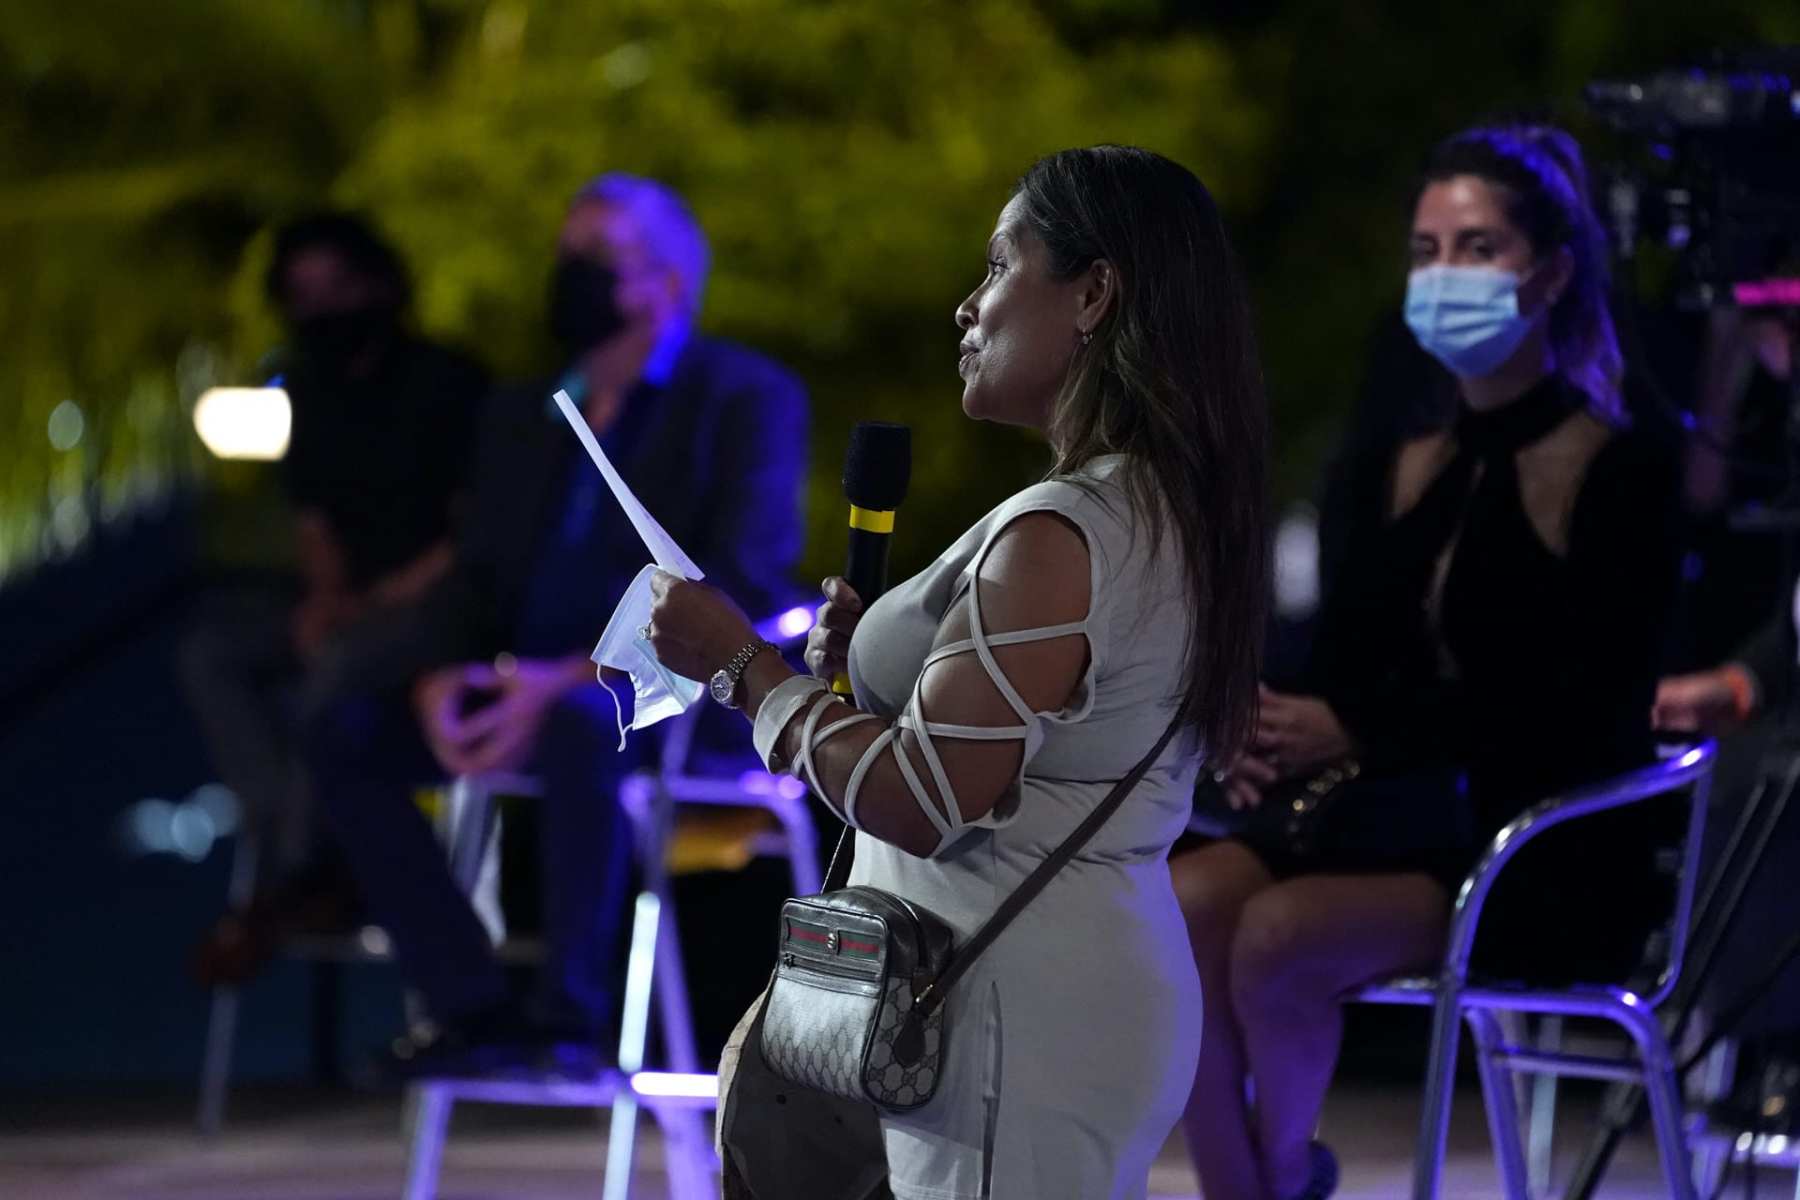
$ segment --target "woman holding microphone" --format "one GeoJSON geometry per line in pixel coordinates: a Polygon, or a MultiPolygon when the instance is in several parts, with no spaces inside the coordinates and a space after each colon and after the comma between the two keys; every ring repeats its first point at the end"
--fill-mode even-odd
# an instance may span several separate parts
{"type": "MultiPolygon", "coordinates": [[[[964,941],[1171,727],[1176,734],[1120,808],[949,992],[947,1059],[934,1097],[920,1109],[882,1116],[891,1188],[898,1200],[1037,1200],[1044,1196],[1143,1197],[1152,1160],[1181,1112],[1198,1050],[1201,993],[1170,881],[1166,853],[1185,825],[1202,750],[1230,753],[1247,740],[1253,718],[1264,591],[1265,406],[1244,287],[1211,196],[1187,169],[1144,150],[1107,146],[1052,154],[1029,169],[988,238],[984,279],[956,311],[965,413],[1038,431],[1050,448],[1049,475],[982,518],[929,568],[868,607],[834,579],[805,657],[812,676],[795,676],[774,653],[754,653],[734,695],[771,767],[797,770],[858,831],[851,883],[876,886],[932,911],[964,941]],[[833,699],[823,682],[847,668],[856,704],[833,699]]],[[[650,639],[665,666],[704,679],[755,642],[749,621],[716,590],[663,577],[650,639]]]]}

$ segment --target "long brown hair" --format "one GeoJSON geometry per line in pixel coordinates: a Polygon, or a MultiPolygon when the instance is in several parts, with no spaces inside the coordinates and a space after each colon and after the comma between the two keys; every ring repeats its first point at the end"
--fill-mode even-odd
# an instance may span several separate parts
{"type": "Polygon", "coordinates": [[[1026,222],[1047,247],[1051,275],[1067,280],[1104,258],[1118,276],[1115,303],[1075,358],[1049,424],[1057,474],[1069,474],[1101,454],[1124,453],[1123,484],[1135,515],[1159,554],[1171,532],[1183,558],[1189,601],[1182,718],[1199,732],[1209,758],[1222,763],[1246,743],[1254,724],[1267,598],[1266,558],[1267,416],[1263,384],[1246,289],[1217,208],[1205,186],[1183,166],[1149,151],[1119,145],[1058,152],[1035,163],[1018,185],[1026,222]]]}

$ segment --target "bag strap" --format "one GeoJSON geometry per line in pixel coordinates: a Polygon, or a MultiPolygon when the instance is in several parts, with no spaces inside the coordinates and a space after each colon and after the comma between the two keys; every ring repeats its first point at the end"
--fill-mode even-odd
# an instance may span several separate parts
{"type": "MultiPolygon", "coordinates": [[[[1152,749],[1132,770],[1115,785],[1108,795],[1015,891],[971,940],[964,953],[980,952],[1089,840],[1112,814],[1165,750],[1179,726],[1181,718],[1177,715],[1152,749]]],[[[832,855],[822,888],[823,893],[838,890],[846,886],[854,855],[854,830],[845,824],[832,855]]]]}
{"type": "Polygon", "coordinates": [[[842,889],[847,883],[854,852],[854,831],[849,825],[845,824],[829,864],[822,888],[822,892],[830,892],[842,889]]]}
{"type": "MultiPolygon", "coordinates": [[[[1028,875],[989,918],[937,978],[915,997],[914,1011],[927,1014],[942,1002],[942,997],[1019,914],[1076,855],[1115,812],[1165,750],[1182,722],[1178,712],[1150,751],[1112,789],[1099,805],[1028,875]]],[[[854,846],[852,829],[847,824],[834,851],[824,886],[826,892],[840,890],[848,880],[854,846]]]]}
{"type": "Polygon", "coordinates": [[[962,948],[938,977],[915,997],[914,1007],[927,1015],[941,1003],[944,996],[1003,931],[1089,841],[1122,804],[1167,747],[1182,722],[1179,710],[1150,751],[1116,784],[1102,802],[1027,876],[962,948]]]}
{"type": "MultiPolygon", "coordinates": [[[[1018,915],[1080,851],[1115,812],[1165,750],[1182,722],[1179,711],[1148,753],[1116,784],[1098,806],[1024,879],[974,935],[938,977],[915,997],[914,1010],[928,1015],[942,1000],[943,996],[1018,915]]],[[[854,850],[854,831],[846,824],[832,857],[823,890],[827,892],[841,889],[847,882],[854,850]]]]}

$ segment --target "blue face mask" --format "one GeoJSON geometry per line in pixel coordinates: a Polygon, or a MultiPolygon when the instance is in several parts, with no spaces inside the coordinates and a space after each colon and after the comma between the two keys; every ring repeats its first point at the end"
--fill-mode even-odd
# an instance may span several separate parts
{"type": "Polygon", "coordinates": [[[1507,361],[1531,331],[1541,314],[1521,314],[1517,294],[1523,280],[1516,273],[1498,268],[1436,265],[1415,269],[1409,276],[1404,318],[1421,346],[1460,378],[1488,375],[1507,361]]]}

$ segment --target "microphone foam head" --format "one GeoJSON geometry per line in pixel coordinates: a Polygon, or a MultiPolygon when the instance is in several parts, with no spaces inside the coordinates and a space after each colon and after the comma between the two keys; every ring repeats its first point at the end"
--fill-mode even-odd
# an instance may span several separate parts
{"type": "Polygon", "coordinates": [[[883,422],[860,422],[852,430],[845,462],[843,481],[846,497],[858,508],[890,512],[898,508],[907,495],[911,468],[911,428],[903,424],[883,422]]]}

